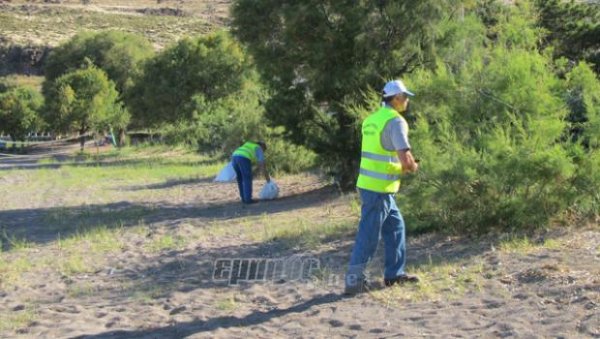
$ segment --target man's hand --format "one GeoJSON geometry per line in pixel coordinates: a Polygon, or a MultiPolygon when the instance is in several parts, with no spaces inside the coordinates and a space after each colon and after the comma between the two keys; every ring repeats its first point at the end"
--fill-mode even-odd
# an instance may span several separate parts
{"type": "Polygon", "coordinates": [[[268,184],[271,180],[271,178],[267,170],[266,162],[262,162],[260,165],[260,168],[264,175],[266,181],[268,184]]]}
{"type": "Polygon", "coordinates": [[[404,173],[413,173],[417,171],[419,167],[418,163],[415,160],[410,150],[408,149],[406,150],[401,150],[397,151],[398,157],[402,165],[402,168],[404,173]]]}
{"type": "Polygon", "coordinates": [[[410,172],[411,173],[415,173],[417,172],[419,168],[419,164],[417,163],[416,162],[413,168],[410,172]]]}

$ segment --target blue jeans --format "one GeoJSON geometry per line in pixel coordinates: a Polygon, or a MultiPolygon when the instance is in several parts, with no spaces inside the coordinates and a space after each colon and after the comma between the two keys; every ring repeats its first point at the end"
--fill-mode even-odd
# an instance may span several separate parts
{"type": "Polygon", "coordinates": [[[384,279],[392,279],[403,274],[406,261],[405,252],[405,226],[403,218],[395,202],[394,194],[384,194],[367,190],[359,189],[362,204],[361,209],[361,217],[355,242],[345,280],[346,286],[353,286],[360,283],[366,278],[365,271],[367,265],[376,251],[380,237],[384,238],[385,252],[385,264],[384,279]]]}
{"type": "Polygon", "coordinates": [[[247,158],[240,156],[232,156],[232,163],[236,176],[240,197],[243,203],[250,203],[252,200],[252,167],[251,160],[247,158]]]}

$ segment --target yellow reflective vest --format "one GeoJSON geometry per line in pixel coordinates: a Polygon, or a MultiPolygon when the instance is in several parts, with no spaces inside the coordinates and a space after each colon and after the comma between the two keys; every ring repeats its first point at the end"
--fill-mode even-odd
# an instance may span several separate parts
{"type": "Polygon", "coordinates": [[[383,107],[369,116],[363,121],[362,128],[362,139],[361,158],[359,174],[356,187],[380,193],[395,193],[399,190],[400,184],[400,175],[402,171],[402,166],[398,158],[396,151],[389,151],[383,148],[381,141],[381,137],[387,123],[392,119],[401,117],[399,113],[392,109],[387,107],[383,107]]]}
{"type": "Polygon", "coordinates": [[[256,163],[257,159],[256,154],[257,148],[261,147],[257,144],[252,142],[246,142],[241,146],[234,151],[233,154],[235,156],[241,156],[251,160],[252,163],[256,163]]]}

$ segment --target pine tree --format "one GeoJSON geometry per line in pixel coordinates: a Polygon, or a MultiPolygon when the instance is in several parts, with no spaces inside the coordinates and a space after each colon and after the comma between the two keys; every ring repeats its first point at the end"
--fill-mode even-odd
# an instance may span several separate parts
{"type": "Polygon", "coordinates": [[[359,157],[359,135],[357,125],[358,116],[347,110],[347,104],[361,99],[363,92],[370,88],[381,89],[387,80],[400,77],[418,67],[433,67],[437,51],[437,46],[453,36],[442,34],[442,25],[459,17],[463,1],[438,0],[417,1],[315,1],[236,0],[232,8],[234,33],[247,46],[273,96],[266,104],[267,116],[273,124],[286,127],[287,137],[296,143],[306,145],[321,155],[323,162],[339,175],[340,183],[346,188],[352,188],[355,181],[359,157]]]}
{"type": "Polygon", "coordinates": [[[600,74],[600,4],[596,2],[564,1],[559,0],[534,0],[539,12],[539,25],[545,28],[547,32],[544,46],[551,46],[554,48],[556,57],[565,57],[575,63],[579,60],[584,60],[594,65],[594,69],[597,74],[600,74]]]}

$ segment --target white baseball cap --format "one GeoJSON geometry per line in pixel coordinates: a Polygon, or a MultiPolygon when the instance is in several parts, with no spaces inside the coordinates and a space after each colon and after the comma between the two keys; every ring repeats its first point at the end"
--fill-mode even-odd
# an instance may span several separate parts
{"type": "Polygon", "coordinates": [[[401,93],[403,93],[410,96],[414,96],[414,93],[411,92],[407,90],[406,86],[404,84],[401,80],[394,80],[387,83],[386,84],[383,89],[382,93],[383,97],[389,97],[397,95],[401,93]]]}

